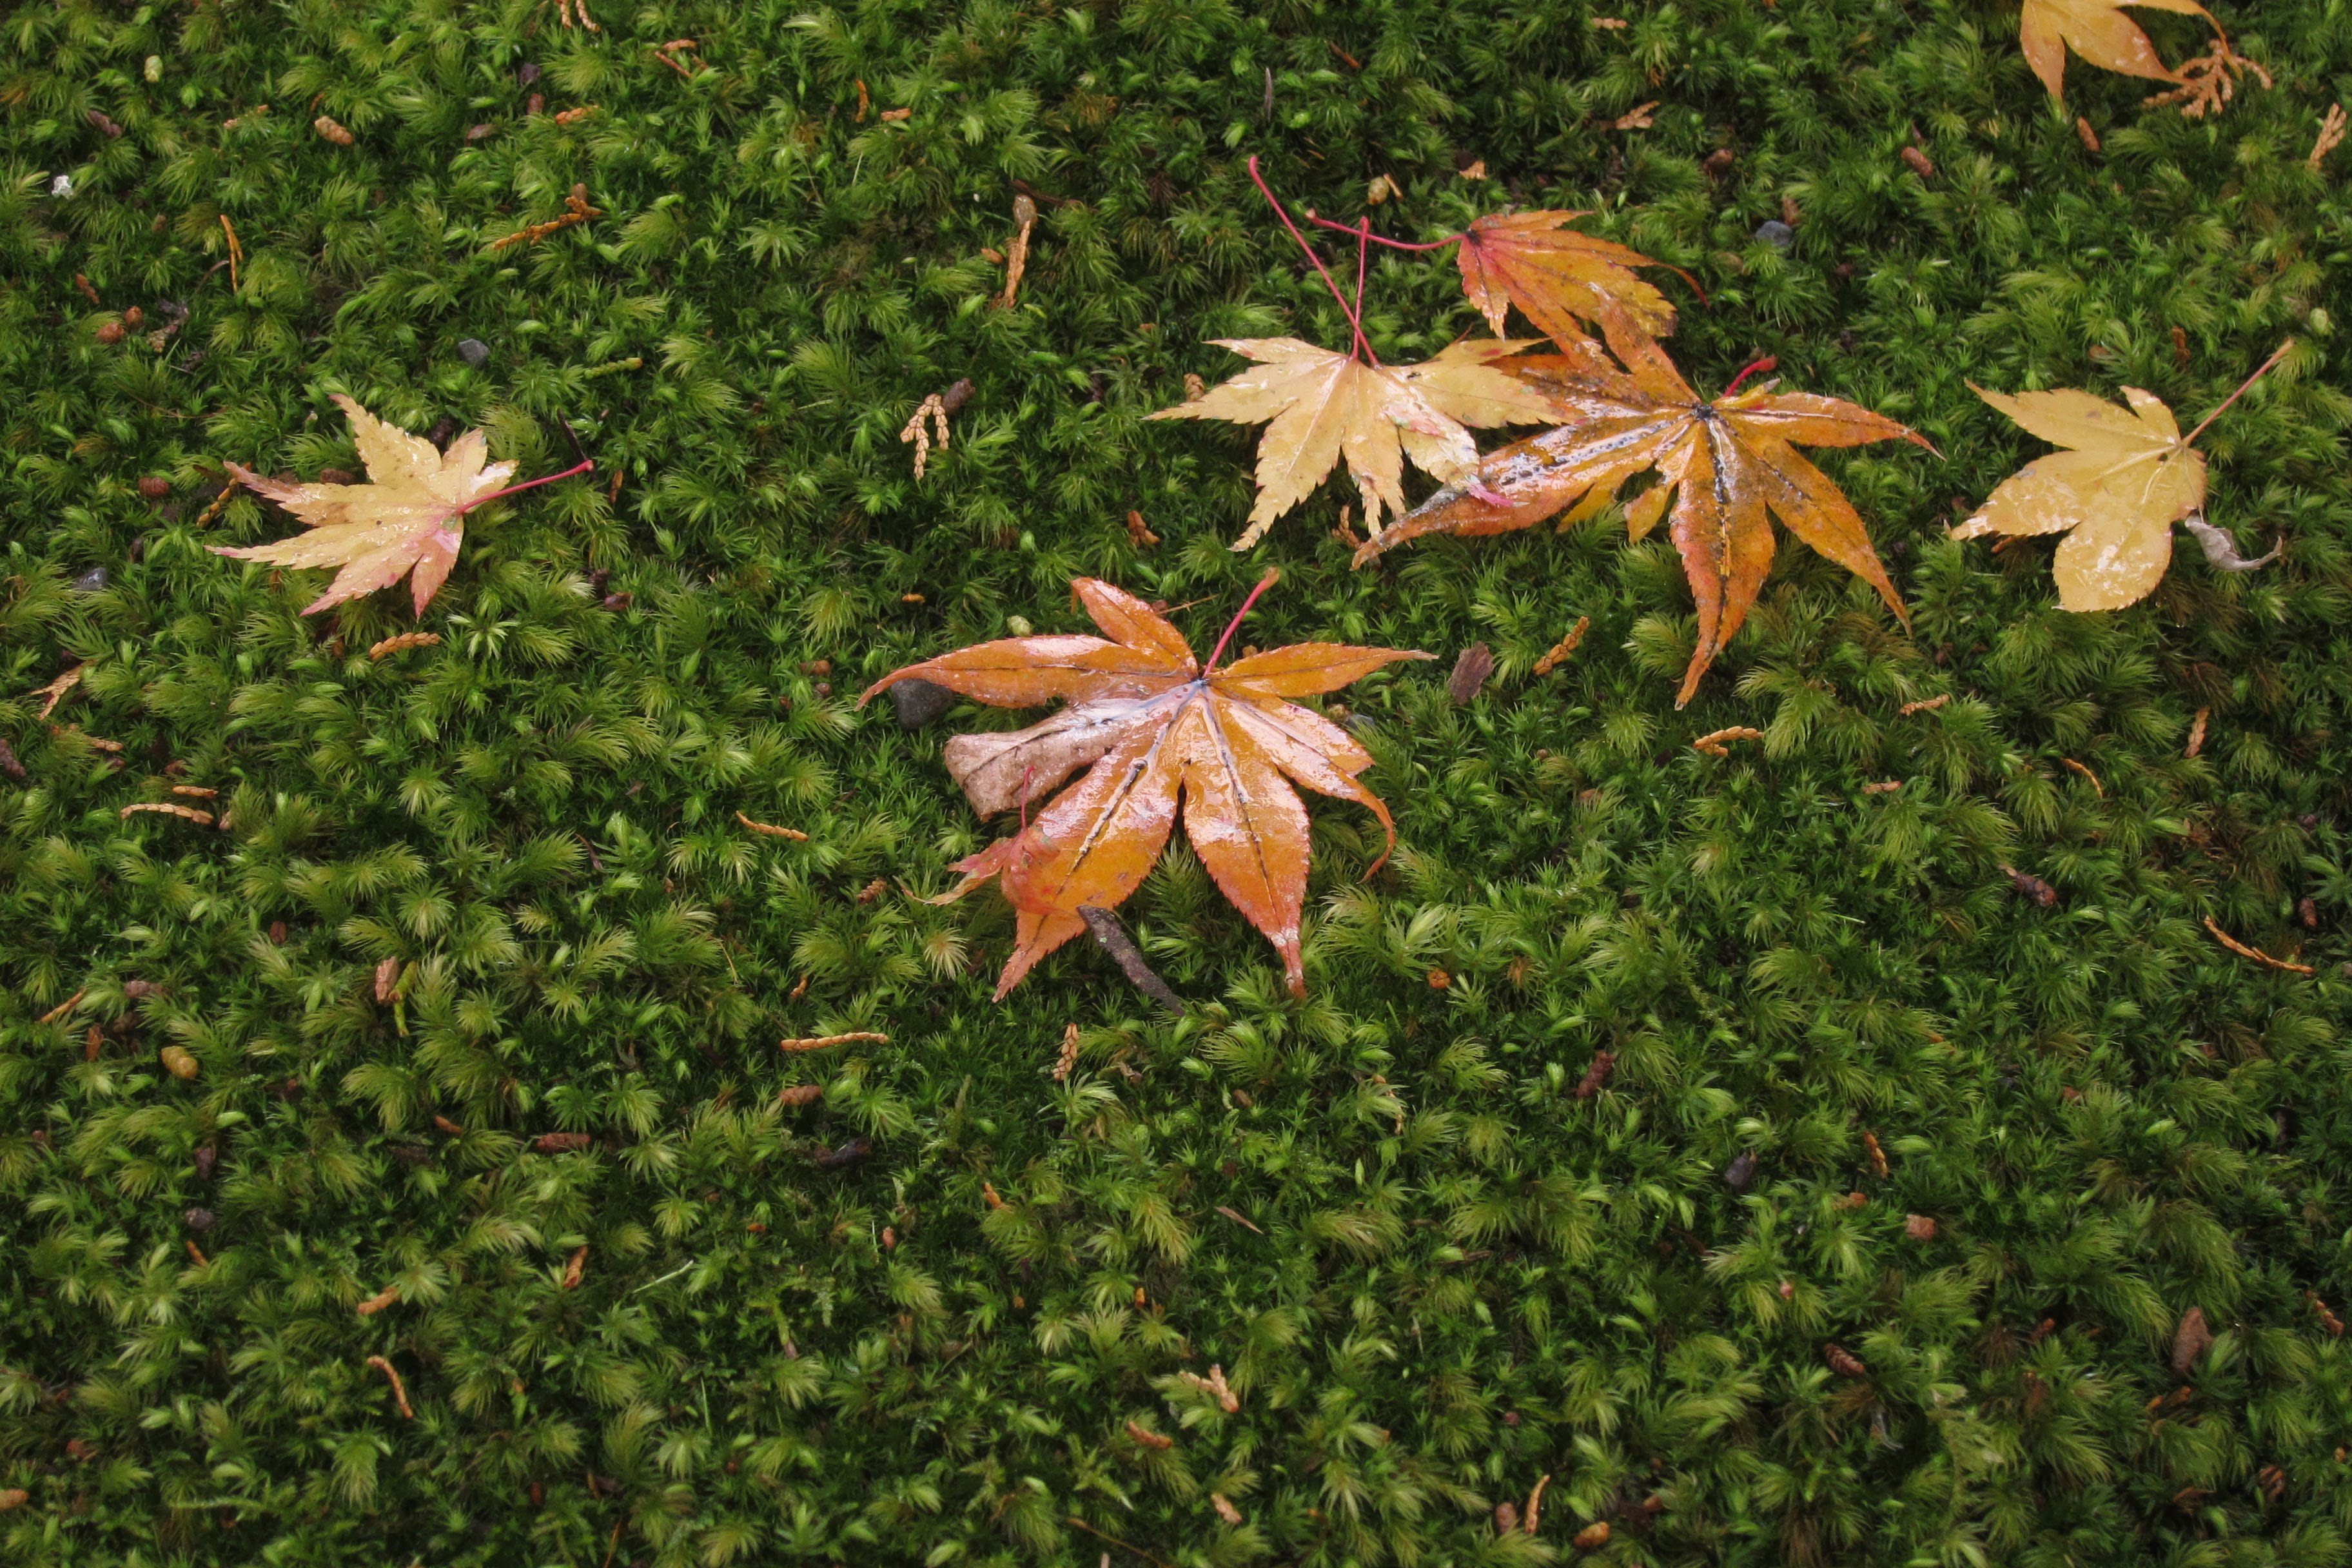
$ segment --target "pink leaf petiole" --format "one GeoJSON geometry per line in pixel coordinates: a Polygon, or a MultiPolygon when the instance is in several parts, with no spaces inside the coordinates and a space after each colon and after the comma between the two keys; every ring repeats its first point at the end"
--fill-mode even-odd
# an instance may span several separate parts
{"type": "Polygon", "coordinates": [[[467,502],[457,509],[456,516],[492,501],[530,489],[562,480],[593,469],[595,466],[593,459],[583,458],[581,462],[567,470],[510,486],[467,502]]]}
{"type": "Polygon", "coordinates": [[[1360,355],[1377,367],[1380,363],[1363,332],[1358,310],[1352,306],[1318,255],[1292,220],[1282,202],[1276,197],[1260,173],[1256,154],[1252,154],[1247,161],[1247,170],[1253,181],[1275,210],[1286,227],[1302,248],[1349,320],[1353,336],[1352,353],[1360,355]]]}
{"type": "Polygon", "coordinates": [[[1202,679],[1206,679],[1213,671],[1224,650],[1245,616],[1260,596],[1280,579],[1279,570],[1270,568],[1257,583],[1234,616],[1213,650],[1211,657],[1202,671],[1202,679]]]}

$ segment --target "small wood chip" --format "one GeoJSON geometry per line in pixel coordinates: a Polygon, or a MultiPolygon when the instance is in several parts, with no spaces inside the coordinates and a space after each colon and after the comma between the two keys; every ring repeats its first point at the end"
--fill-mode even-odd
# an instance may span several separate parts
{"type": "Polygon", "coordinates": [[[39,1025],[46,1026],[60,1021],[71,1014],[87,996],[87,988],[76,992],[63,1002],[41,1016],[37,1021],[39,1025]]]}
{"type": "Polygon", "coordinates": [[[1215,1205],[1214,1212],[1256,1235],[1264,1236],[1265,1232],[1235,1210],[1226,1205],[1215,1205]]]}
{"type": "Polygon", "coordinates": [[[1150,965],[1113,910],[1089,906],[1078,910],[1098,944],[1110,955],[1134,986],[1171,1011],[1180,1014],[1187,1011],[1184,1002],[1150,965]]]}
{"type": "Polygon", "coordinates": [[[739,821],[749,829],[760,835],[782,838],[798,842],[805,842],[809,836],[801,830],[756,821],[739,810],[736,814],[739,821]]]}
{"type": "Polygon", "coordinates": [[[582,1282],[584,1273],[584,1268],[589,1253],[589,1247],[583,1245],[573,1251],[571,1255],[561,1281],[561,1289],[567,1290],[577,1289],[582,1282]]]}
{"type": "Polygon", "coordinates": [[[1457,705],[1466,704],[1475,697],[1493,672],[1495,660],[1491,648],[1483,641],[1465,647],[1459,655],[1448,681],[1447,689],[1452,700],[1457,705]]]}
{"type": "Polygon", "coordinates": [[[402,1299],[400,1291],[396,1285],[386,1287],[375,1295],[356,1304],[355,1312],[363,1317],[370,1317],[399,1302],[402,1299]]]}
{"type": "Polygon", "coordinates": [[[427,631],[415,631],[396,635],[379,640],[367,649],[371,661],[378,661],[393,654],[418,647],[439,646],[443,640],[438,634],[427,631]]]}
{"type": "Polygon", "coordinates": [[[2095,155],[2100,153],[2102,150],[2100,140],[2086,118],[2078,116],[2075,124],[2076,133],[2088,153],[2095,155]]]}
{"type": "Polygon", "coordinates": [[[1727,758],[1729,754],[1723,742],[1761,740],[1764,734],[1760,730],[1745,726],[1731,726],[1696,738],[1691,743],[1694,750],[1716,758],[1727,758]]]}
{"type": "Polygon", "coordinates": [[[2171,1365],[2177,1374],[2186,1378],[2198,1358],[2213,1344],[2214,1337],[2200,1308],[2191,1307],[2179,1320],[2171,1352],[2171,1365]]]}
{"type": "Polygon", "coordinates": [[[2207,728],[2210,711],[2210,708],[2200,707],[2195,713],[2184,754],[2185,758],[2193,759],[2200,754],[2207,734],[2207,728]]]}
{"type": "MultiPolygon", "coordinates": [[[[1221,1520],[1229,1526],[1239,1526],[1243,1521],[1243,1517],[1236,1508],[1222,1492],[1210,1493],[1210,1502],[1221,1520]]],[[[18,1497],[22,1498],[25,1494],[19,1492],[18,1497]]]]}
{"type": "MultiPolygon", "coordinates": [[[[1014,308],[1027,261],[1032,230],[1038,212],[1034,201],[1025,194],[1015,195],[1012,211],[1018,229],[1008,247],[1006,280],[1003,293],[996,302],[999,308],[1008,310],[1014,308]]],[[[888,120],[893,116],[887,112],[882,118],[888,120]]]]}
{"type": "Polygon", "coordinates": [[[2242,942],[2223,931],[2210,915],[2202,921],[2210,933],[2230,951],[2279,971],[2308,976],[2315,973],[2312,966],[2276,958],[2256,948],[2242,942]]]}
{"type": "Polygon", "coordinates": [[[374,998],[380,1005],[393,1001],[397,994],[396,985],[401,965],[397,957],[388,957],[380,962],[374,972],[374,998]]]}
{"type": "Polygon", "coordinates": [[[1587,1525],[1573,1537],[1572,1543],[1578,1549],[1587,1551],[1596,1550],[1607,1544],[1611,1537],[1611,1527],[1607,1521],[1599,1521],[1587,1525]]]}
{"type": "Polygon", "coordinates": [[[1532,1537],[1539,1531],[1539,1511],[1542,1496],[1552,1477],[1548,1473],[1541,1476],[1534,1485],[1528,1497],[1522,1525],[1523,1532],[1532,1537]]]}
{"type": "Polygon", "coordinates": [[[823,1097],[824,1086],[815,1084],[804,1084],[786,1087],[778,1092],[777,1103],[780,1108],[797,1108],[811,1104],[823,1097]]]}
{"type": "Polygon", "coordinates": [[[844,1044],[863,1042],[887,1043],[889,1037],[883,1033],[860,1031],[823,1037],[787,1038],[779,1042],[779,1049],[790,1053],[809,1051],[844,1044]]]}
{"type": "Polygon", "coordinates": [[[373,1354],[366,1358],[366,1363],[382,1371],[389,1379],[398,1409],[403,1418],[415,1419],[415,1413],[409,1403],[400,1373],[386,1358],[379,1354],[373,1354]]]}

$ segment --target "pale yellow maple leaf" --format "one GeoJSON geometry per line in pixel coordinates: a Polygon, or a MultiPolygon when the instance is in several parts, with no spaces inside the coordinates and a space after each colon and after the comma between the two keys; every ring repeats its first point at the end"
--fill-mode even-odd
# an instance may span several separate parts
{"type": "Polygon", "coordinates": [[[1255,476],[1260,490],[1246,530],[1232,547],[1244,550],[1258,542],[1273,521],[1308,496],[1343,458],[1361,494],[1368,525],[1377,532],[1384,509],[1401,515],[1408,510],[1402,485],[1403,458],[1443,482],[1467,477],[1479,457],[1467,428],[1559,421],[1566,413],[1550,394],[1490,363],[1534,345],[1534,340],[1464,340],[1420,365],[1381,365],[1290,338],[1213,341],[1259,363],[1192,400],[1149,416],[1269,424],[1259,448],[1255,476]]]}
{"type": "Polygon", "coordinates": [[[511,463],[488,464],[486,438],[478,429],[461,436],[443,453],[430,443],[378,419],[353,400],[338,393],[332,400],[345,412],[368,477],[366,484],[282,484],[231,462],[224,466],[245,485],[283,507],[310,529],[304,534],[253,547],[214,547],[214,553],[294,567],[339,566],[341,570],[324,593],[300,613],[310,615],[391,584],[408,573],[415,608],[420,615],[453,569],[462,535],[463,512],[499,490],[514,470],[511,463]]]}
{"type": "Polygon", "coordinates": [[[2169,565],[2172,525],[2202,507],[2206,487],[2205,457],[2184,440],[2169,407],[2148,392],[2126,386],[2127,410],[2082,390],[2032,391],[2012,397],[1974,387],[1979,396],[2032,434],[2063,449],[2036,458],[1998,487],[1977,512],[1952,529],[1955,539],[1996,532],[2018,537],[2065,531],[2053,563],[2062,607],[2074,611],[2111,610],[2137,602],[2153,590],[2169,565]]]}
{"type": "Polygon", "coordinates": [[[2126,4],[2213,19],[2198,0],[2024,0],[2021,20],[2021,47],[2029,64],[2053,97],[2061,99],[2067,48],[2089,63],[2112,71],[2167,81],[2179,81],[2179,73],[2165,66],[2145,32],[2122,12],[2126,4]]]}

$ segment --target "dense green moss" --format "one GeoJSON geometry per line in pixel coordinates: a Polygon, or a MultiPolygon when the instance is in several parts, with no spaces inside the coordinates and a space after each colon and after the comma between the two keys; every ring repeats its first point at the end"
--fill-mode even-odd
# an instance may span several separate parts
{"type": "MultiPolygon", "coordinates": [[[[2023,68],[2010,3],[1697,0],[1600,23],[1580,0],[791,5],[595,2],[594,35],[539,4],[57,3],[16,7],[0,45],[0,427],[6,438],[0,731],[25,772],[0,786],[0,1562],[1096,1563],[1373,1564],[1545,1562],[1596,1520],[1622,1563],[2340,1564],[2352,1519],[2346,1215],[2347,521],[2337,340],[2348,150],[2315,173],[2305,155],[2352,67],[2343,6],[2286,0],[2223,16],[2277,80],[2197,123],[2079,64],[2061,110],[2023,68]],[[1909,420],[1941,447],[1824,456],[1874,526],[1915,624],[1799,546],[1687,713],[1670,706],[1693,624],[1672,553],[1608,528],[1421,546],[1350,573],[1333,486],[1242,560],[1251,434],[1140,420],[1234,361],[1202,339],[1283,331],[1339,342],[1342,320],[1242,175],[1249,152],[1297,198],[1352,216],[1372,175],[1395,177],[1391,231],[1429,238],[1508,201],[1570,205],[1701,280],[1673,349],[1704,388],[1769,352],[1790,380],[1909,420]],[[1181,850],[1126,913],[1192,1013],[1171,1023],[1083,945],[992,1006],[1004,910],[916,902],[986,838],[939,765],[940,736],[850,705],[866,680],[1024,618],[1060,630],[1082,570],[1168,600],[1210,637],[1267,562],[1286,572],[1248,635],[1496,649],[1496,677],[1465,707],[1422,665],[1353,689],[1404,847],[1366,884],[1376,829],[1321,805],[1306,1004],[1181,850]],[[2214,520],[2283,563],[2226,578],[2188,554],[2148,605],[2098,618],[2055,611],[2045,549],[1952,545],[1943,527],[2036,447],[1963,385],[2146,385],[2194,419],[2291,332],[2306,345],[2210,430],[2214,520]],[[354,462],[331,391],[415,428],[478,423],[527,476],[571,463],[565,419],[604,473],[478,511],[424,649],[365,656],[411,620],[396,593],[303,622],[316,583],[207,554],[284,530],[244,496],[210,519],[223,458],[305,475],[354,462]],[[921,484],[896,436],[919,398],[967,376],[977,390],[921,484]],[[1044,203],[1019,307],[991,305],[1018,185],[1044,203]],[[604,216],[524,247],[489,242],[558,212],[576,181],[604,216]],[[120,808],[213,787],[225,829],[120,808]],[[775,1038],[855,1028],[890,1042],[782,1057],[775,1038]],[[2273,973],[2217,946],[2206,921],[2317,972],[2273,973]],[[88,673],[48,724],[27,695],[76,658],[88,673]],[[1593,631],[1559,673],[1529,668],[1580,615],[1593,631]],[[1765,731],[1716,761],[1686,742],[1735,723],[1765,731]],[[1496,1527],[1549,1474],[1537,1537],[1496,1527]],[[745,833],[736,813],[806,829],[804,845],[745,833]],[[1181,1380],[1222,1364],[1240,1410],[1181,1380]],[[2175,1364],[2191,1308],[2216,1338],[2175,1364]],[[691,36],[688,78],[648,47],[691,36]],[[1788,254],[1753,235],[1791,205],[1788,254]]],[[[1375,257],[1366,326],[1382,355],[1421,356],[1475,324],[1444,258],[1375,257]]],[[[2171,58],[2201,47],[2193,18],[2144,14],[2171,58]]]]}

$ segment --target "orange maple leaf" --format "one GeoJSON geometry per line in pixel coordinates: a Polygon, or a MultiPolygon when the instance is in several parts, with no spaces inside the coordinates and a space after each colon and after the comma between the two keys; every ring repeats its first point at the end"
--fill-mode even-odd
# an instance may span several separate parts
{"type": "Polygon", "coordinates": [[[1713,659],[1744,623],[1773,561],[1774,544],[1768,511],[1812,548],[1863,577],[1907,625],[1907,613],[1875,554],[1861,518],[1832,481],[1796,450],[1796,446],[1851,446],[1899,437],[1935,449],[1908,427],[1847,402],[1817,395],[1772,392],[1770,382],[1742,394],[1738,379],[1717,400],[1700,400],[1654,342],[1616,310],[1601,317],[1609,342],[1627,368],[1619,371],[1587,341],[1573,353],[1525,362],[1524,374],[1539,376],[1577,410],[1570,423],[1490,454],[1469,482],[1447,487],[1357,552],[1359,564],[1400,543],[1430,533],[1487,534],[1526,528],[1580,502],[1569,522],[1599,513],[1626,479],[1654,468],[1661,480],[1627,507],[1629,531],[1639,540],[1665,515],[1696,604],[1698,637],[1676,703],[1685,706],[1713,659]]]}
{"type": "Polygon", "coordinates": [[[1654,337],[1672,332],[1675,312],[1661,292],[1634,274],[1632,268],[1664,265],[1629,247],[1563,226],[1570,220],[1590,215],[1580,211],[1539,210],[1478,217],[1461,237],[1456,258],[1465,297],[1483,313],[1498,337],[1503,335],[1507,306],[1514,303],[1545,333],[1565,347],[1586,338],[1580,323],[1598,321],[1612,306],[1622,310],[1642,331],[1654,337]]]}
{"type": "Polygon", "coordinates": [[[311,531],[256,547],[211,547],[215,554],[296,567],[339,566],[341,570],[324,593],[300,612],[311,615],[392,584],[409,574],[415,609],[421,615],[456,564],[465,512],[496,497],[584,471],[593,465],[586,459],[570,471],[502,489],[513,468],[510,463],[488,464],[487,440],[479,430],[466,432],[443,453],[429,442],[377,419],[356,402],[338,393],[332,399],[346,414],[370,481],[363,484],[283,484],[228,461],[224,467],[248,488],[286,508],[311,531]]]}
{"type": "Polygon", "coordinates": [[[1269,571],[1202,667],[1180,631],[1142,600],[1098,579],[1075,579],[1072,594],[1107,636],[1038,636],[986,642],[896,671],[866,691],[860,705],[900,680],[921,678],[996,707],[1029,707],[1061,698],[1066,706],[1021,731],[959,735],[947,742],[947,765],[983,818],[1038,800],[1083,766],[1087,773],[1010,837],[957,864],[964,881],[938,901],[950,901],[993,878],[1016,911],[1016,942],[995,991],[1001,999],[1044,957],[1086,929],[1082,909],[1112,909],[1132,893],[1157,862],[1180,815],[1194,851],[1223,892],[1279,952],[1292,993],[1304,994],[1299,925],[1309,857],[1307,815],[1292,784],[1366,806],[1395,837],[1388,809],[1357,780],[1374,760],[1344,729],[1289,699],[1336,690],[1393,661],[1432,658],[1417,651],[1312,642],[1248,656],[1219,669],[1219,659],[1250,605],[1277,577],[1269,571]]]}

